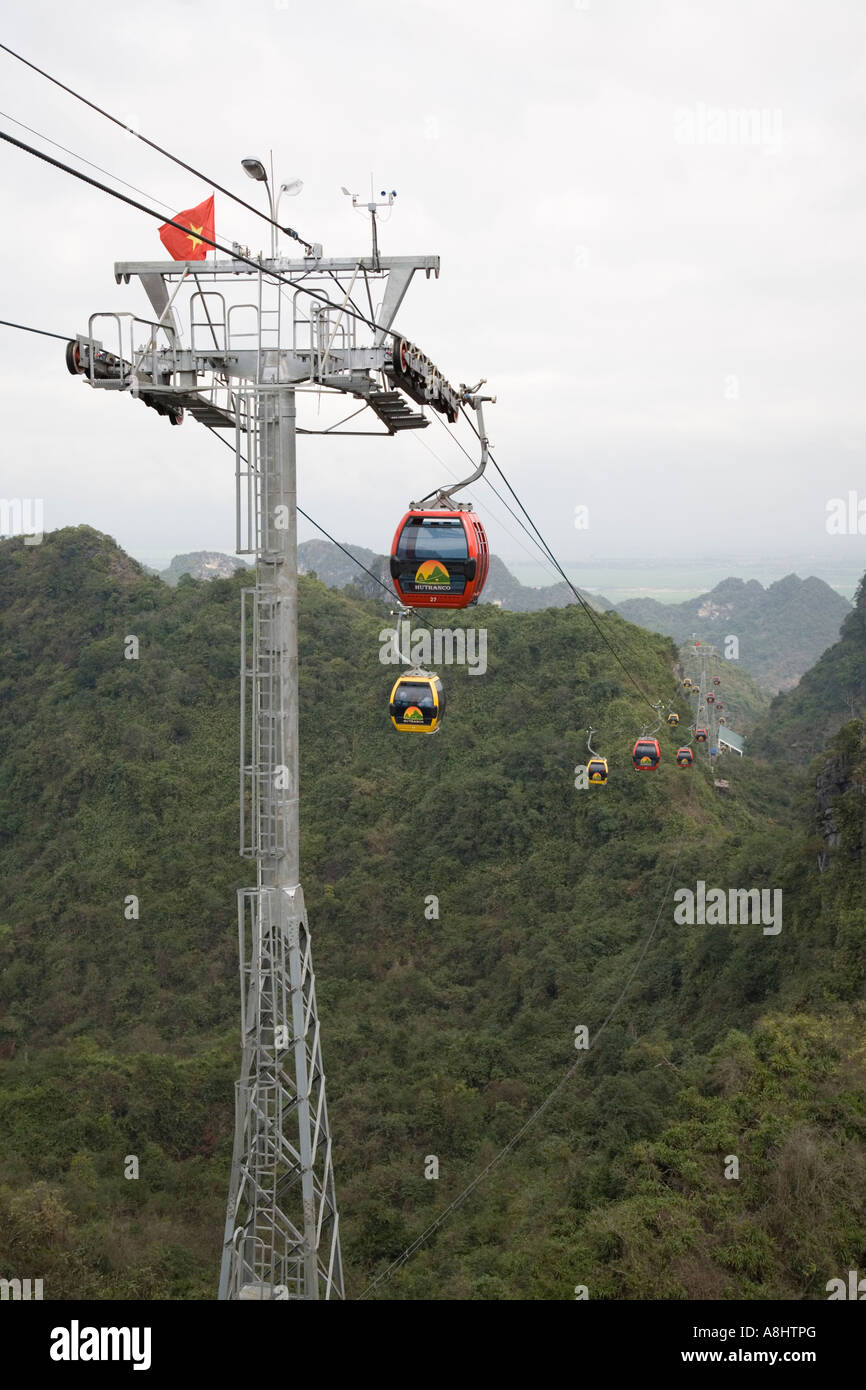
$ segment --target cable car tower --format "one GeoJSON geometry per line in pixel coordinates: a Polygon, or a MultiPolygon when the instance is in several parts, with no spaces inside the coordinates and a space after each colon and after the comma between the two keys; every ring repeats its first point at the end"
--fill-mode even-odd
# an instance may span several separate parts
{"type": "Polygon", "coordinates": [[[186,413],[233,440],[237,508],[236,552],[256,557],[256,585],[243,590],[241,628],[240,854],[256,865],[254,884],[238,891],[241,1001],[241,1049],[232,1164],[219,1287],[219,1299],[324,1299],[344,1297],[339,1228],[310,935],[299,871],[296,435],[388,434],[429,425],[421,407],[430,406],[455,419],[466,390],[455,391],[418,348],[393,334],[394,317],[417,270],[439,277],[437,256],[372,256],[326,259],[316,244],[300,259],[281,258],[273,241],[271,258],[253,257],[235,244],[225,259],[114,264],[116,283],[140,280],[154,317],[125,312],[93,313],[86,332],[67,347],[67,365],[93,388],[128,392],[178,425],[186,413]],[[361,402],[348,418],[372,414],[385,429],[298,428],[295,396],[304,391],[347,394],[361,402]]]}

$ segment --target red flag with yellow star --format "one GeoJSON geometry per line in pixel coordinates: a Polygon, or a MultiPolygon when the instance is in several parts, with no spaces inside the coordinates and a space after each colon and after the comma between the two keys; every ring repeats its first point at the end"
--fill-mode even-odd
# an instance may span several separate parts
{"type": "Polygon", "coordinates": [[[183,231],[167,223],[159,226],[159,236],[172,258],[181,261],[204,260],[210,247],[200,238],[203,236],[213,242],[215,238],[214,221],[214,195],[192,209],[177,213],[171,220],[189,230],[183,231]]]}

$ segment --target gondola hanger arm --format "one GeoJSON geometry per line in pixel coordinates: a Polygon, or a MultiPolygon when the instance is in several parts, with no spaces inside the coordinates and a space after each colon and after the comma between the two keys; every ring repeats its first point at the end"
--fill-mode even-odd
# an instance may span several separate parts
{"type": "Polygon", "coordinates": [[[662,702],[658,701],[652,705],[658,716],[658,722],[654,729],[650,730],[644,730],[643,737],[653,737],[660,729],[663,721],[662,702]]]}
{"type": "Polygon", "coordinates": [[[496,403],[496,396],[479,395],[480,387],[486,383],[486,379],[481,379],[476,387],[471,389],[461,385],[460,390],[463,401],[475,410],[479,438],[481,446],[481,458],[477,469],[470,475],[446,488],[440,489],[422,498],[420,504],[412,503],[413,509],[424,504],[433,498],[444,508],[451,507],[454,494],[476,481],[482,476],[489,460],[489,441],[486,431],[483,413],[483,402],[496,403]]]}

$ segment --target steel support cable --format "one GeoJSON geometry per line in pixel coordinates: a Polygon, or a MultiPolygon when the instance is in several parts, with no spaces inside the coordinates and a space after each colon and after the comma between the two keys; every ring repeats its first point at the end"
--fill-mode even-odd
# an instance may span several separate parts
{"type": "MultiPolygon", "coordinates": [[[[375,580],[388,596],[400,606],[400,600],[396,593],[388,588],[379,577],[375,575],[365,566],[335,540],[316,522],[299,508],[298,511],[328,539],[340,549],[374,580],[375,580]]],[[[629,677],[633,684],[636,684],[627,668],[605,635],[595,622],[591,609],[585,602],[571,583],[564,574],[564,573],[558,566],[560,572],[571,590],[575,593],[582,606],[590,616],[593,622],[593,624],[599,632],[608,647],[616,658],[619,664],[629,677]]],[[[52,337],[57,338],[63,341],[69,341],[69,339],[65,339],[60,335],[46,333],[45,331],[29,327],[25,325],[14,324],[7,321],[0,321],[2,324],[27,331],[29,331],[52,337]]],[[[417,619],[419,625],[426,627],[428,631],[435,632],[436,629],[423,619],[417,619]]],[[[227,447],[231,449],[233,447],[212,429],[212,427],[207,426],[216,437],[227,447]]],[[[655,710],[655,707],[649,699],[644,693],[638,685],[639,692],[649,705],[655,710]]],[[[459,444],[449,430],[448,432],[451,438],[456,440],[454,441],[459,444]]],[[[500,501],[503,501],[503,505],[510,511],[503,499],[499,498],[500,501]]],[[[525,689],[520,682],[514,682],[518,685],[525,689]]],[[[519,517],[514,519],[519,521],[519,517]]],[[[463,452],[467,452],[464,448],[463,452]]],[[[459,447],[463,448],[460,444],[459,447]]],[[[531,535],[529,539],[532,539],[531,535]]],[[[0,135],[2,135],[1,131],[0,135]]]]}
{"type": "Polygon", "coordinates": [[[10,120],[22,129],[78,160],[135,192],[162,206],[171,212],[171,206],[159,198],[141,189],[91,161],[82,155],[14,117],[7,113],[0,111],[0,117],[10,120]]]}
{"type": "Polygon", "coordinates": [[[134,130],[119,119],[19,54],[8,46],[0,42],[0,49],[5,52],[120,128],[126,131],[197,178],[210,185],[272,226],[276,227],[311,251],[313,247],[293,229],[280,224],[259,209],[147,137],[134,130]]]}
{"type": "MultiPolygon", "coordinates": [[[[541,555],[554,574],[564,579],[567,586],[575,595],[580,605],[591,615],[592,610],[579,593],[558,564],[555,557],[548,549],[544,549],[537,538],[513,510],[497,490],[485,473],[482,480],[487,483],[494,495],[510,515],[518,524],[541,555]]],[[[452,432],[444,421],[440,421],[447,434],[471,462],[472,457],[462,444],[452,432]]],[[[615,649],[595,622],[593,622],[609,649],[616,655],[615,649]]],[[[518,538],[505,527],[504,528],[513,539],[519,544],[526,554],[531,554],[518,538]]],[[[644,699],[649,699],[639,687],[637,688],[644,699]]],[[[627,669],[617,656],[619,663],[628,674],[627,669]]],[[[424,440],[417,441],[429,449],[424,440]]],[[[500,466],[496,464],[497,470],[501,473],[500,466]]],[[[504,524],[500,520],[499,525],[504,524]]],[[[636,683],[632,679],[632,684],[636,683]]]]}
{"type": "MultiPolygon", "coordinates": [[[[514,1149],[527,1132],[545,1112],[578,1070],[587,1054],[583,1051],[539,1105],[491,1161],[487,1164],[443,1211],[383,1272],[370,1282],[358,1297],[362,1301],[379,1285],[392,1277],[430,1237],[463,1203],[514,1149]]],[[[617,998],[594,1035],[595,1042],[608,1027],[626,995],[655,937],[681,855],[686,833],[684,824],[678,843],[676,854],[671,865],[661,902],[652,927],[629,973],[617,998]]],[[[694,798],[694,789],[692,785],[688,806],[690,811],[694,798]]]]}
{"type": "MultiPolygon", "coordinates": [[[[539,542],[522,520],[497,490],[486,473],[485,473],[479,481],[485,482],[498,500],[512,518],[518,524],[528,537],[537,550],[540,549],[539,542]]],[[[470,462],[475,462],[472,458],[472,456],[457,437],[453,433],[445,422],[441,417],[437,417],[440,423],[448,435],[470,462]]],[[[427,445],[425,441],[419,438],[418,442],[433,453],[434,451],[427,445]]],[[[543,554],[549,565],[553,568],[550,558],[542,551],[543,554]]],[[[435,496],[435,492],[427,495],[430,496],[435,496]]],[[[521,548],[526,549],[521,542],[521,548]]],[[[512,539],[518,539],[512,535],[512,539]]],[[[438,456],[434,453],[434,458],[438,456]]],[[[554,573],[558,572],[554,568],[554,573]]]]}
{"type": "MultiPolygon", "coordinates": [[[[595,621],[593,612],[564,570],[550,547],[493,455],[488,447],[490,460],[535,532],[537,538],[536,543],[572,592],[577,600],[586,610],[594,623],[595,621]]],[[[477,431],[466,411],[461,411],[477,437],[477,431]]],[[[600,634],[613,652],[613,647],[603,632],[598,628],[600,634]]]]}
{"type": "MultiPolygon", "coordinates": [[[[443,628],[433,626],[429,620],[419,616],[419,610],[405,607],[395,591],[391,589],[372,571],[298,505],[297,512],[314,526],[321,534],[381,587],[389,599],[396,603],[402,615],[410,614],[410,621],[434,634],[443,628]]],[[[218,441],[234,453],[233,446],[217,432],[215,427],[205,426],[218,441]]],[[[527,686],[517,679],[511,679],[511,686],[522,690],[532,698],[532,693],[527,686]]],[[[412,659],[404,656],[404,660],[408,665],[412,659]]],[[[247,460],[242,457],[242,463],[247,460]]]]}
{"type": "MultiPolygon", "coordinates": [[[[537,534],[533,535],[525,524],[509,506],[497,491],[485,472],[483,479],[506,508],[551,565],[556,573],[563,574],[561,568],[529,515],[519,502],[501,470],[494,460],[488,444],[488,457],[509,487],[537,534]]],[[[440,421],[443,427],[449,436],[470,462],[474,462],[472,456],[444,421],[440,421]]],[[[460,407],[463,414],[476,436],[480,440],[477,429],[464,409],[460,407]]],[[[569,587],[573,587],[566,577],[564,576],[569,587]]]]}
{"type": "MultiPolygon", "coordinates": [[[[598,622],[594,613],[565,572],[526,509],[488,447],[488,454],[491,462],[501,477],[538,537],[539,546],[547,556],[584,610],[601,638],[613,655],[644,702],[655,711],[655,706],[639,682],[633,675],[598,622]]],[[[478,439],[478,431],[463,407],[461,411],[478,439]]]]}
{"type": "MultiPolygon", "coordinates": [[[[359,560],[344,546],[332,536],[317,522],[298,505],[297,512],[311,523],[315,528],[370,577],[382,588],[390,600],[400,604],[399,596],[391,589],[372,571],[359,560]]],[[[205,425],[211,434],[234,454],[235,450],[233,445],[219,434],[213,426],[205,425]]],[[[241,461],[247,463],[246,459],[241,455],[241,461]]],[[[436,631],[431,627],[429,631],[436,631]]]]}
{"type": "MultiPolygon", "coordinates": [[[[311,524],[331,543],[379,585],[390,600],[396,603],[402,615],[407,611],[395,591],[389,588],[384,581],[364,564],[298,505],[296,504],[298,513],[311,524]]],[[[205,427],[226,447],[234,453],[234,447],[210,425],[205,427]]],[[[415,625],[424,628],[433,635],[438,629],[425,619],[418,617],[415,625]]],[[[405,664],[412,666],[411,656],[406,657],[399,645],[400,639],[399,622],[396,631],[398,648],[405,664]]],[[[416,610],[409,610],[414,618],[416,610]]],[[[241,456],[244,463],[248,461],[241,456]]]]}
{"type": "MultiPolygon", "coordinates": [[[[310,252],[311,246],[292,228],[284,227],[257,208],[148,138],[133,130],[115,117],[1,42],[1,49],[78,100],[192,174],[215,188],[271,225],[277,227],[300,242],[310,252]]],[[[491,453],[490,458],[538,537],[538,542],[587,614],[601,637],[623,669],[643,700],[654,708],[645,692],[622,661],[615,648],[597,622],[592,611],[564,571],[491,453]]],[[[62,164],[0,131],[3,139],[52,164],[162,221],[162,215],[62,164]]],[[[203,236],[198,236],[205,244],[261,271],[261,263],[240,255],[203,236]]],[[[343,311],[376,330],[378,326],[354,307],[343,311]]],[[[294,288],[298,287],[297,283],[272,271],[264,271],[271,277],[294,288]]],[[[307,293],[332,307],[338,307],[331,300],[308,289],[307,293]]],[[[185,232],[189,230],[169,219],[167,224],[185,232]]],[[[474,424],[461,408],[476,436],[478,432],[474,424]]],[[[401,336],[389,331],[391,337],[401,336]]]]}
{"type": "MultiPolygon", "coordinates": [[[[396,602],[402,608],[401,601],[395,591],[388,588],[380,578],[371,571],[349,551],[337,541],[317,522],[299,507],[298,508],[299,513],[314,526],[323,535],[340,550],[361,569],[372,578],[382,588],[389,598],[396,602]]],[[[431,632],[438,630],[425,619],[418,617],[416,623],[431,632]]],[[[206,426],[225,447],[232,449],[231,444],[220,435],[210,426],[206,426]]],[[[528,694],[532,694],[521,681],[515,680],[511,684],[523,690],[528,694]]],[[[417,614],[417,610],[411,609],[413,615],[417,614]]],[[[654,704],[650,706],[657,713],[654,704]]],[[[419,444],[424,442],[419,440],[419,444]]],[[[433,457],[438,457],[434,453],[433,457]]],[[[438,460],[441,464],[443,460],[438,460]]]]}
{"type": "MultiPolygon", "coordinates": [[[[128,205],[158,221],[189,235],[189,228],[173,220],[82,172],[21,141],[4,131],[0,131],[0,139],[13,146],[128,205]]],[[[337,311],[342,307],[326,296],[275,270],[269,268],[260,261],[235,251],[197,232],[196,239],[211,248],[222,253],[235,261],[249,266],[258,273],[278,283],[294,289],[302,288],[310,297],[337,311]]],[[[394,339],[403,336],[393,330],[383,330],[372,320],[352,309],[345,307],[342,312],[347,316],[357,319],[375,332],[383,332],[394,339]]]]}
{"type": "MultiPolygon", "coordinates": [[[[595,618],[592,610],[579,593],[558,564],[551,552],[550,555],[551,563],[555,564],[558,572],[560,573],[568,586],[575,595],[581,605],[587,613],[594,626],[599,633],[606,645],[612,653],[619,664],[625,672],[631,682],[637,689],[640,695],[651,708],[655,711],[655,706],[649,699],[649,698],[634,679],[624,662],[622,660],[617,652],[595,620],[595,618]]],[[[399,605],[400,603],[399,597],[393,591],[389,590],[385,584],[377,576],[373,575],[371,571],[367,570],[360,561],[357,561],[355,557],[351,556],[350,552],[346,551],[345,553],[358,564],[360,568],[364,569],[383,589],[389,596],[389,598],[393,598],[399,605]]],[[[25,325],[14,324],[7,321],[0,321],[2,323],[8,326],[21,329],[25,331],[30,331],[57,338],[64,341],[69,341],[69,339],[63,339],[61,335],[52,334],[48,334],[43,330],[29,328],[25,325]]],[[[298,509],[301,513],[308,520],[330,540],[341,549],[344,549],[339,542],[333,540],[313,519],[302,512],[300,508],[298,509]]],[[[66,170],[76,176],[82,178],[89,183],[93,183],[98,187],[102,188],[103,186],[98,184],[95,180],[91,180],[85,175],[80,175],[76,170],[66,170]]],[[[66,168],[57,161],[55,161],[48,156],[42,155],[37,151],[33,151],[37,156],[44,159],[53,164],[58,164],[59,167],[66,168]]],[[[123,201],[132,202],[134,206],[134,200],[126,199],[124,195],[118,194],[113,190],[105,188],[104,190],[113,196],[120,197],[123,201]]],[[[467,455],[471,460],[471,457],[459,441],[457,441],[454,435],[448,430],[449,435],[467,455]]],[[[431,632],[435,631],[436,629],[422,619],[418,619],[419,624],[426,627],[431,632]]],[[[514,514],[508,506],[495,490],[493,489],[495,494],[510,513],[513,517],[514,514]]],[[[12,143],[16,144],[20,143],[7,136],[2,132],[0,132],[0,138],[9,139],[12,143]]],[[[228,447],[233,447],[224,440],[218,435],[215,436],[228,447]]],[[[504,474],[502,474],[504,480],[511,491],[513,492],[507,479],[504,478],[504,474]]],[[[501,474],[501,470],[497,464],[497,469],[501,474]]],[[[530,539],[534,539],[529,532],[526,533],[530,535],[530,539]]],[[[159,216],[160,215],[151,213],[151,215],[159,216]]],[[[515,518],[519,523],[519,518],[515,517],[515,518]]],[[[216,435],[216,431],[211,431],[216,435]]],[[[526,530],[525,525],[522,529],[526,530]]],[[[148,211],[147,209],[143,209],[141,210],[148,211]]],[[[25,150],[28,147],[24,146],[25,150]]],[[[517,684],[521,684],[518,681],[517,684]]]]}
{"type": "Polygon", "coordinates": [[[166,209],[170,216],[172,213],[172,206],[163,199],[130,183],[111,171],[95,163],[76,151],[64,145],[7,113],[0,111],[0,117],[10,120],[15,124],[50,145],[60,150],[121,185],[139,194],[166,209]]]}
{"type": "Polygon", "coordinates": [[[62,341],[69,342],[69,338],[63,335],[60,335],[26,325],[15,323],[10,321],[0,320],[0,325],[7,326],[12,328],[58,339],[62,341]]]}
{"type": "MultiPolygon", "coordinates": [[[[485,474],[483,479],[510,516],[515,520],[536,548],[540,550],[538,542],[520,518],[508,504],[485,474]]],[[[456,477],[448,465],[422,437],[415,436],[418,444],[425,448],[452,477],[456,477]]],[[[470,462],[474,462],[471,455],[443,421],[440,421],[449,436],[470,462]]],[[[531,559],[531,553],[515,534],[497,517],[498,523],[531,559]]],[[[558,573],[545,553],[541,551],[543,557],[554,574],[558,573]]],[[[526,691],[528,689],[520,682],[515,680],[511,684],[526,691]]],[[[475,485],[466,489],[471,494],[475,485]]]]}
{"type": "MultiPolygon", "coordinates": [[[[543,558],[551,569],[553,573],[563,578],[570,589],[575,592],[574,587],[557,562],[556,558],[543,541],[539,541],[538,536],[533,534],[522,520],[509,505],[498,491],[485,473],[482,480],[486,483],[496,497],[529,538],[532,543],[541,554],[543,558]]],[[[471,463],[472,461],[472,456],[444,421],[439,420],[448,435],[471,463]]],[[[503,478],[507,482],[499,465],[494,462],[488,446],[488,454],[503,478]]],[[[584,601],[578,592],[577,597],[580,602],[584,604],[584,601]]],[[[470,419],[469,424],[474,429],[470,419]]],[[[474,431],[477,437],[477,430],[474,431]]],[[[468,416],[465,417],[469,420],[468,416]]]]}
{"type": "MultiPolygon", "coordinates": [[[[419,432],[412,432],[412,436],[420,447],[424,448],[456,482],[457,476],[449,465],[427,442],[419,432]]],[[[538,549],[537,543],[522,521],[513,511],[497,491],[485,474],[480,481],[486,482],[496,498],[538,549]]],[[[500,517],[495,517],[497,523],[510,538],[531,560],[535,557],[523,542],[500,517]]],[[[471,462],[471,456],[456,437],[448,431],[450,436],[471,462]]],[[[470,495],[477,496],[475,490],[477,483],[468,486],[466,490],[470,495]]]]}
{"type": "MultiPolygon", "coordinates": [[[[394,590],[388,587],[381,578],[366,566],[298,505],[298,512],[355,564],[379,585],[389,600],[397,604],[402,610],[403,606],[399,597],[394,590]]],[[[60,335],[33,327],[0,319],[0,325],[49,337],[66,342],[70,341],[68,335],[60,335]]],[[[234,447],[216,431],[214,427],[206,425],[210,433],[222,444],[234,453],[234,447]]],[[[432,634],[438,629],[425,619],[416,616],[417,625],[424,627],[432,634]]],[[[417,610],[411,610],[413,615],[417,615],[417,610]]]]}
{"type": "MultiPolygon", "coordinates": [[[[537,534],[534,535],[496,489],[485,472],[483,479],[513,518],[552,567],[555,573],[562,574],[561,568],[526,512],[527,517],[537,534]]],[[[448,426],[445,421],[441,421],[442,426],[453,441],[469,460],[473,461],[472,456],[448,426]]],[[[488,457],[506,481],[498,464],[496,464],[488,444],[488,457]]],[[[478,438],[478,432],[464,409],[464,416],[478,438]]],[[[566,582],[572,587],[570,583],[566,577],[566,582]]]]}

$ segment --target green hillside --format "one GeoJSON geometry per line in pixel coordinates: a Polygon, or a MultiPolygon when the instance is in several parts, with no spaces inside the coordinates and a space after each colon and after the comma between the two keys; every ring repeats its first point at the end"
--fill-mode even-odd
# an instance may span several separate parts
{"type": "MultiPolygon", "coordinates": [[[[391,588],[389,557],[360,546],[347,544],[343,550],[327,540],[314,539],[302,542],[297,549],[300,573],[313,574],[329,587],[341,589],[351,584],[366,596],[380,599],[382,595],[381,583],[391,588]],[[366,575],[351,559],[350,554],[371,573],[366,575]]],[[[576,602],[572,589],[564,582],[535,587],[520,583],[496,554],[490,554],[489,571],[484,590],[485,602],[515,612],[535,611],[548,607],[562,607],[576,602]]],[[[593,608],[608,610],[612,605],[600,595],[580,589],[581,595],[593,608]]],[[[196,557],[176,557],[184,562],[196,557]]],[[[208,577],[197,573],[195,577],[208,577]]]]}
{"type": "MultiPolygon", "coordinates": [[[[711,659],[708,668],[708,679],[718,675],[721,683],[716,692],[724,705],[730,727],[748,736],[754,726],[766,713],[771,703],[770,698],[737,660],[727,660],[719,653],[711,659]]],[[[681,673],[696,683],[700,681],[701,665],[695,654],[694,644],[689,643],[680,648],[681,673]]],[[[693,713],[696,708],[696,701],[692,698],[690,703],[693,713]]],[[[748,747],[751,753],[751,743],[748,747]]]]}
{"type": "MultiPolygon", "coordinates": [[[[719,797],[703,761],[686,773],[674,767],[675,733],[663,729],[660,772],[636,775],[628,755],[646,720],[633,686],[584,615],[571,607],[517,615],[482,606],[447,622],[488,628],[488,674],[444,667],[449,707],[441,735],[399,737],[386,716],[394,669],[379,662],[382,606],[301,579],[302,874],[311,919],[348,1292],[356,1298],[502,1149],[557,1085],[558,1093],[514,1150],[374,1297],[401,1299],[571,1299],[577,1282],[608,1298],[824,1298],[826,1280],[866,1261],[864,980],[861,725],[848,725],[825,761],[840,773],[822,798],[835,817],[832,844],[817,833],[818,802],[788,788],[786,768],[745,760],[732,771],[732,796],[719,797]],[[672,892],[698,882],[783,889],[784,929],[675,925],[672,892]],[[574,788],[590,722],[612,771],[606,788],[574,788]],[[590,1028],[590,1052],[574,1051],[576,1025],[590,1028]],[[724,1179],[725,1155],[739,1155],[740,1180],[724,1179]],[[429,1154],[440,1158],[439,1181],[423,1178],[429,1154]],[[439,897],[439,919],[424,917],[429,894],[439,897]]],[[[242,576],[168,587],[84,526],[51,534],[40,547],[0,542],[0,647],[4,717],[0,737],[0,1277],[42,1273],[46,1297],[214,1298],[229,1173],[234,1082],[239,1061],[235,891],[251,874],[237,856],[237,634],[242,576]],[[127,895],[139,896],[140,920],[123,919],[127,895]],[[123,1178],[128,1154],[139,1156],[140,1179],[123,1178]],[[123,659],[128,635],[139,637],[139,660],[123,659]]],[[[672,643],[606,613],[597,620],[647,690],[686,716],[672,643]]]]}
{"type": "Polygon", "coordinates": [[[800,767],[824,748],[829,738],[848,720],[866,717],[866,576],[857,590],[853,609],[844,620],[838,641],[824,653],[794,689],[779,696],[773,701],[767,714],[754,731],[755,750],[800,767]]]}
{"type": "Polygon", "coordinates": [[[617,605],[617,611],[629,621],[672,637],[679,644],[686,643],[695,632],[722,649],[728,633],[739,638],[739,663],[769,695],[790,688],[838,637],[840,626],[850,610],[849,604],[824,581],[813,576],[803,580],[793,573],[765,588],[756,580],[725,579],[704,595],[678,604],[663,604],[651,599],[629,599],[617,605]]]}

